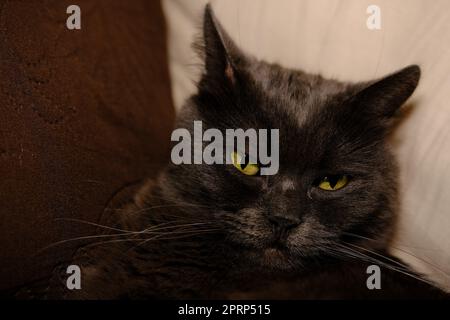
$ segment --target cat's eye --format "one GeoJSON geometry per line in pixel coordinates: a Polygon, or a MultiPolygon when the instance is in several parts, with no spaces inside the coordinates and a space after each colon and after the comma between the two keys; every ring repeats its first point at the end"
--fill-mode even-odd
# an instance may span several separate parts
{"type": "Polygon", "coordinates": [[[259,167],[257,164],[248,162],[249,161],[242,161],[242,159],[241,155],[237,152],[232,152],[231,155],[232,165],[242,173],[246,175],[251,176],[257,175],[259,171],[259,167]]]}
{"type": "Polygon", "coordinates": [[[327,191],[335,191],[339,190],[343,188],[347,185],[349,181],[349,177],[346,175],[328,175],[330,176],[326,176],[319,180],[317,186],[321,189],[327,191]]]}

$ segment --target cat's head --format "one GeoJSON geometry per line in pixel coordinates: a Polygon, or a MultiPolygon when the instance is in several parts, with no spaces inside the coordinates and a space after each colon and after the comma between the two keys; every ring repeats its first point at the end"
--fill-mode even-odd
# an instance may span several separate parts
{"type": "Polygon", "coordinates": [[[420,68],[411,66],[380,80],[354,84],[325,79],[321,77],[259,61],[243,53],[220,26],[208,6],[204,18],[204,72],[198,84],[198,91],[186,104],[179,117],[178,126],[193,131],[193,120],[202,120],[204,129],[216,128],[224,132],[227,128],[279,129],[279,172],[271,176],[247,175],[232,165],[219,165],[171,164],[165,174],[165,191],[182,202],[199,205],[186,210],[207,211],[211,221],[221,226],[228,242],[250,260],[264,265],[283,268],[300,265],[304,258],[331,252],[347,242],[355,242],[366,238],[375,239],[372,244],[383,245],[392,226],[397,196],[397,178],[395,162],[387,146],[386,136],[392,126],[396,112],[415,90],[420,77],[420,68]]]}

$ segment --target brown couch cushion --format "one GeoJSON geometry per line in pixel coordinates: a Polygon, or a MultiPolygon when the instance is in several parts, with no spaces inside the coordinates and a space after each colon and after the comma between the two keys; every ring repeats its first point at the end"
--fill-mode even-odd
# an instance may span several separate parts
{"type": "Polygon", "coordinates": [[[57,220],[60,218],[73,218],[97,222],[112,196],[125,185],[154,174],[167,158],[170,132],[174,115],[171,101],[166,56],[165,25],[159,1],[137,0],[129,1],[77,0],[82,12],[82,30],[74,31],[66,29],[66,9],[73,1],[60,0],[46,1],[0,1],[0,262],[0,291],[47,276],[57,262],[68,259],[78,245],[77,241],[55,246],[40,252],[39,250],[57,241],[92,234],[93,229],[81,223],[57,220]]]}

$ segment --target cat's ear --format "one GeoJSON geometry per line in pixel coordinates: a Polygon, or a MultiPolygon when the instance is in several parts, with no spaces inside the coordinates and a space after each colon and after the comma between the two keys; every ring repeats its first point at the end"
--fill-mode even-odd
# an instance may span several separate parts
{"type": "Polygon", "coordinates": [[[381,120],[389,120],[414,92],[418,84],[421,73],[420,68],[416,65],[412,65],[376,81],[372,82],[359,91],[354,98],[357,109],[355,112],[361,112],[381,120]]]}
{"type": "Polygon", "coordinates": [[[204,14],[203,35],[204,46],[203,51],[206,76],[218,77],[232,84],[236,81],[236,74],[237,66],[242,58],[242,54],[220,24],[215,16],[209,3],[206,7],[204,14]]]}

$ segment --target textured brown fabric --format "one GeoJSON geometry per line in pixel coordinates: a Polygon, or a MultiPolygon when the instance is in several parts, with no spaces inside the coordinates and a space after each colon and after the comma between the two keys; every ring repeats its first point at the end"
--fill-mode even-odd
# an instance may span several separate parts
{"type": "Polygon", "coordinates": [[[171,101],[167,63],[164,19],[159,1],[138,0],[124,1],[96,0],[76,0],[82,11],[82,30],[74,31],[66,29],[66,8],[73,2],[64,0],[44,1],[40,0],[16,1],[0,0],[0,253],[0,291],[47,276],[57,262],[68,259],[79,242],[75,241],[62,244],[40,251],[44,247],[61,240],[92,234],[94,229],[78,222],[58,220],[58,218],[72,218],[97,222],[111,198],[126,185],[155,173],[167,159],[169,138],[174,114],[171,101]]]}

